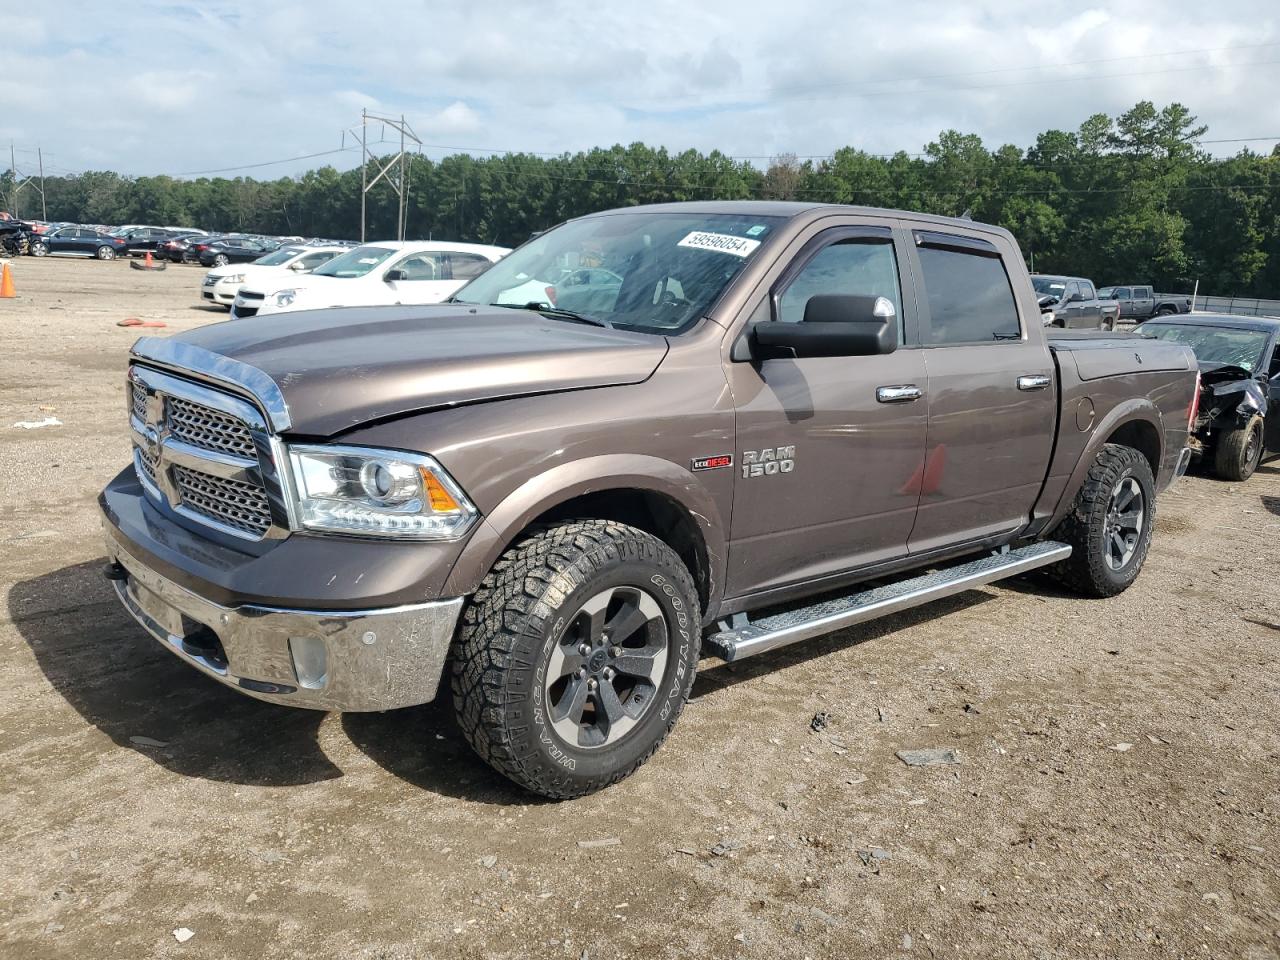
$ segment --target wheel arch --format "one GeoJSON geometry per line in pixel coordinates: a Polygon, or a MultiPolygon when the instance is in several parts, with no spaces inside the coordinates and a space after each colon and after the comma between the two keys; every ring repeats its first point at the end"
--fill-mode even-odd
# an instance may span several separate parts
{"type": "Polygon", "coordinates": [[[1079,457],[1065,486],[1057,507],[1046,528],[1053,529],[1071,508],[1077,492],[1085,481],[1089,470],[1100,450],[1109,443],[1130,447],[1141,453],[1150,465],[1157,491],[1161,490],[1161,467],[1164,457],[1164,426],[1161,414],[1151,401],[1144,398],[1136,398],[1118,405],[1106,414],[1095,428],[1087,445],[1079,457]]]}
{"type": "Polygon", "coordinates": [[[560,465],[523,483],[487,514],[462,551],[444,586],[449,596],[472,594],[500,556],[535,527],[567,519],[609,519],[640,528],[667,543],[687,566],[698,590],[705,620],[715,615],[724,578],[724,558],[727,550],[726,533],[718,508],[711,494],[689,471],[661,458],[630,454],[593,457],[560,465]]]}

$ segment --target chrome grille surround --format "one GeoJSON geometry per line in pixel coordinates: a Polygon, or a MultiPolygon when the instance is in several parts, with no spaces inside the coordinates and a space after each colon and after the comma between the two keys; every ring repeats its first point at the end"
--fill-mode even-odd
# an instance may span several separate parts
{"type": "Polygon", "coordinates": [[[228,392],[135,364],[129,368],[129,417],[134,448],[134,468],[149,499],[179,515],[237,538],[254,541],[285,536],[294,526],[288,481],[276,465],[286,465],[281,443],[268,429],[264,415],[251,403],[228,392]]]}

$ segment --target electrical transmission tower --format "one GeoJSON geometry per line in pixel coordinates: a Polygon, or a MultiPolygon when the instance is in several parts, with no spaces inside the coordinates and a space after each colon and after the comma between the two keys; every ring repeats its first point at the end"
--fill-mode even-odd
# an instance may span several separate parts
{"type": "Polygon", "coordinates": [[[16,167],[15,148],[11,141],[11,186],[9,202],[10,214],[17,218],[17,201],[22,189],[29,186],[40,195],[41,205],[41,220],[47,220],[47,210],[45,196],[45,184],[43,170],[42,148],[37,148],[38,166],[38,175],[29,175],[19,180],[20,175],[16,167]]]}
{"type": "Polygon", "coordinates": [[[366,241],[367,196],[370,190],[385,177],[398,197],[398,211],[397,240],[405,240],[410,150],[409,143],[415,144],[420,150],[422,142],[408,124],[403,115],[398,119],[372,114],[363,109],[359,133],[362,155],[361,242],[366,241]],[[383,135],[376,143],[384,142],[387,128],[399,133],[399,150],[378,168],[371,180],[369,175],[370,163],[377,167],[381,162],[370,149],[368,130],[370,122],[383,125],[383,135]]]}

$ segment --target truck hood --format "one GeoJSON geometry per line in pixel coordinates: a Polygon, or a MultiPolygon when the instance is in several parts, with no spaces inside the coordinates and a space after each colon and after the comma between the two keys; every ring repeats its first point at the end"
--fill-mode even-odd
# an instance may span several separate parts
{"type": "MultiPolygon", "coordinates": [[[[374,421],[434,408],[538,394],[637,383],[650,377],[669,348],[664,337],[548,319],[532,311],[451,304],[425,306],[338,308],[276,314],[267,321],[254,317],[215,324],[170,338],[252,366],[276,382],[288,408],[292,434],[328,437],[374,421]]],[[[148,354],[141,341],[134,352],[148,354]]]]}

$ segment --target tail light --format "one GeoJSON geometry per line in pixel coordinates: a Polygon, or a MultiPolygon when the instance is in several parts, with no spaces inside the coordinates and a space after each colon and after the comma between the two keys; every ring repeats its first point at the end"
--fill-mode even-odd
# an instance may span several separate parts
{"type": "Polygon", "coordinates": [[[1198,414],[1200,400],[1201,382],[1201,373],[1197,369],[1193,395],[1188,412],[1188,433],[1193,432],[1198,414]]]}
{"type": "Polygon", "coordinates": [[[546,295],[551,306],[556,306],[556,290],[554,286],[549,285],[545,287],[546,295]]]}

